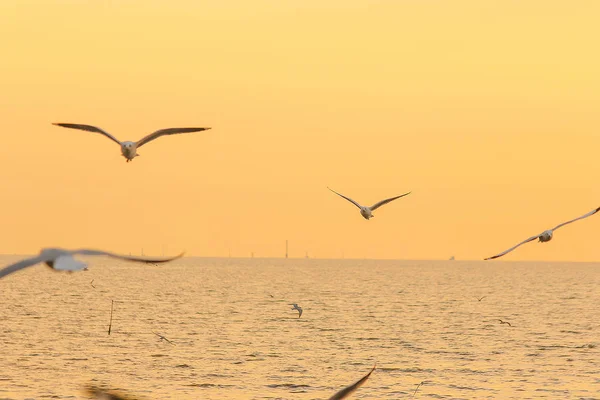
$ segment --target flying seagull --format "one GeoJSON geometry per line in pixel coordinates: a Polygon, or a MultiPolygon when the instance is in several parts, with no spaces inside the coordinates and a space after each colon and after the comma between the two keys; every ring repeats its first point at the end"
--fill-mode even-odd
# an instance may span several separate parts
{"type": "Polygon", "coordinates": [[[52,123],[55,125],[67,128],[76,129],[92,132],[100,133],[120,145],[122,155],[126,158],[126,162],[132,161],[135,157],[139,155],[136,150],[143,145],[162,136],[201,131],[210,129],[212,128],[206,127],[180,128],[168,128],[159,130],[146,136],[137,142],[127,141],[122,142],[118,140],[111,134],[97,127],[83,124],[61,123],[52,123]]]}
{"type": "Polygon", "coordinates": [[[329,400],[339,400],[343,399],[347,397],[355,391],[363,384],[365,383],[373,371],[375,370],[376,366],[374,366],[368,374],[367,374],[358,381],[351,385],[341,390],[328,399],[329,400]]]}
{"type": "Polygon", "coordinates": [[[301,307],[300,307],[295,303],[289,305],[293,305],[293,308],[290,309],[295,310],[296,310],[300,313],[299,314],[298,318],[300,318],[302,314],[303,311],[301,307]]]}
{"type": "Polygon", "coordinates": [[[501,324],[507,324],[512,327],[513,326],[509,323],[511,322],[507,322],[500,319],[497,320],[500,321],[501,324]]]}
{"type": "Polygon", "coordinates": [[[161,341],[164,340],[169,343],[173,345],[174,345],[174,343],[162,335],[159,334],[155,332],[153,332],[155,335],[159,337],[161,341]]]}
{"type": "Polygon", "coordinates": [[[544,231],[540,234],[533,236],[527,239],[503,252],[498,254],[491,257],[485,258],[485,260],[495,259],[504,255],[512,251],[518,247],[526,243],[539,239],[539,242],[547,242],[551,240],[553,236],[553,231],[563,226],[584,218],[586,218],[600,211],[600,207],[599,207],[579,217],[566,222],[562,223],[558,225],[552,229],[544,231]]]}
{"type": "Polygon", "coordinates": [[[362,206],[358,203],[350,198],[343,195],[339,193],[328,187],[328,189],[336,194],[352,203],[357,206],[360,210],[361,215],[368,220],[375,216],[371,213],[378,208],[394,200],[405,196],[411,193],[410,192],[394,197],[383,200],[369,207],[365,206],[362,206]]]}
{"type": "Polygon", "coordinates": [[[476,297],[480,303],[486,296],[483,296],[479,298],[477,297],[476,297]]]}
{"type": "Polygon", "coordinates": [[[6,267],[0,271],[0,278],[22,269],[35,265],[39,263],[44,263],[51,268],[58,271],[67,271],[71,272],[81,270],[85,268],[87,264],[76,259],[73,257],[77,255],[94,256],[106,256],[119,259],[136,262],[153,263],[162,263],[174,260],[183,256],[184,253],[174,257],[164,258],[150,258],[120,255],[108,252],[98,250],[86,249],[69,250],[57,248],[50,248],[41,250],[38,256],[22,260],[6,267]]]}

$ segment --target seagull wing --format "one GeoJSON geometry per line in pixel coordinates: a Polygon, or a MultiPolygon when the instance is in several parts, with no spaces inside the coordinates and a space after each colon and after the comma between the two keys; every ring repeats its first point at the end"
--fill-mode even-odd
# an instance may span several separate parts
{"type": "Polygon", "coordinates": [[[183,253],[173,257],[163,258],[142,257],[121,255],[104,251],[88,249],[79,249],[71,252],[71,254],[76,254],[94,256],[107,256],[128,261],[150,263],[162,263],[171,261],[181,257],[185,254],[183,253]]]}
{"type": "Polygon", "coordinates": [[[35,265],[41,262],[49,261],[49,258],[40,255],[32,258],[25,259],[13,264],[6,267],[0,271],[0,278],[22,269],[35,265]]]}
{"type": "Polygon", "coordinates": [[[347,200],[355,205],[359,208],[362,206],[355,201],[350,198],[343,195],[335,191],[328,187],[328,189],[341,197],[347,200]]]}
{"type": "Polygon", "coordinates": [[[562,223],[558,225],[554,228],[551,230],[555,230],[563,226],[576,221],[590,216],[600,211],[600,207],[589,212],[584,215],[569,221],[562,223]]]}
{"type": "Polygon", "coordinates": [[[351,385],[341,390],[328,399],[329,400],[340,400],[345,398],[351,394],[358,389],[361,385],[365,383],[371,374],[375,369],[375,365],[370,372],[358,381],[351,385]]]}
{"type": "Polygon", "coordinates": [[[99,128],[94,126],[81,124],[63,123],[52,123],[55,125],[67,128],[83,130],[86,131],[99,133],[107,137],[115,142],[121,146],[121,142],[114,137],[114,136],[107,132],[99,128]]]}
{"type": "Polygon", "coordinates": [[[201,131],[207,130],[212,128],[202,127],[198,127],[196,128],[170,128],[162,129],[148,135],[137,142],[136,145],[138,148],[147,143],[158,138],[159,137],[165,135],[169,135],[185,133],[201,131]]]}
{"type": "Polygon", "coordinates": [[[512,247],[508,249],[503,252],[498,254],[491,257],[486,258],[483,260],[488,260],[497,258],[502,256],[510,252],[523,244],[530,242],[537,239],[540,235],[536,235],[531,237],[512,247]]]}
{"type": "Polygon", "coordinates": [[[304,311],[300,308],[298,309],[299,313],[299,317],[297,318],[300,318],[303,312],[304,311]]]}
{"type": "Polygon", "coordinates": [[[371,210],[373,211],[380,207],[381,206],[386,204],[394,200],[405,196],[411,193],[412,192],[408,192],[399,196],[394,197],[383,200],[377,203],[370,207],[371,210]]]}

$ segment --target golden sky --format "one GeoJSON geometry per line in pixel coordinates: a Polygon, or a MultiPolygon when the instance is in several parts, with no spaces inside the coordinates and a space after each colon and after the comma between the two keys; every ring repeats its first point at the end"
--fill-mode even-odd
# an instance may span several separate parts
{"type": "MultiPolygon", "coordinates": [[[[0,2],[0,110],[0,186],[3,196],[0,253],[32,253],[45,246],[93,247],[122,252],[156,254],[186,250],[189,255],[206,256],[281,256],[288,238],[291,256],[337,257],[483,259],[531,236],[600,206],[598,153],[600,146],[600,54],[598,50],[600,1],[550,1],[323,0],[133,1],[25,0],[0,2]],[[136,140],[159,128],[178,126],[212,126],[210,131],[163,138],[142,147],[133,163],[126,163],[116,144],[97,134],[55,127],[52,122],[88,123],[106,129],[121,140],[136,140]],[[367,205],[412,190],[411,195],[378,209],[373,220],[365,221],[354,206],[327,190],[328,186],[367,205]]],[[[600,260],[600,215],[560,229],[550,243],[525,245],[504,260],[600,260]]]]}

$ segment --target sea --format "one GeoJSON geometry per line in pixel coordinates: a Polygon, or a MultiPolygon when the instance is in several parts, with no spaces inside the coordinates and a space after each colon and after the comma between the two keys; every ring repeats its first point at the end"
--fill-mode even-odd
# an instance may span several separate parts
{"type": "MultiPolygon", "coordinates": [[[[136,399],[326,399],[376,368],[370,377],[349,399],[600,399],[600,263],[555,262],[362,260],[357,259],[187,258],[161,265],[128,263],[105,258],[88,258],[89,270],[75,273],[56,272],[41,264],[0,279],[0,399],[89,399],[83,388],[92,385],[128,395],[136,399]],[[291,306],[294,302],[304,309],[301,317],[291,306]]],[[[0,255],[0,265],[7,265],[21,257],[0,255]]]]}

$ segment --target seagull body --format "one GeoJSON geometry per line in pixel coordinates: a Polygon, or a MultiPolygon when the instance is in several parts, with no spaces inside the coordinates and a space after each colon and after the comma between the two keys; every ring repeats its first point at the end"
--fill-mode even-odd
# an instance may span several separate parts
{"type": "Polygon", "coordinates": [[[359,388],[361,385],[365,383],[374,370],[375,370],[376,366],[374,366],[371,371],[358,381],[351,385],[341,390],[328,399],[329,400],[339,400],[343,399],[347,397],[359,388]]]}
{"type": "Polygon", "coordinates": [[[40,255],[22,260],[6,267],[0,271],[0,278],[20,270],[40,263],[44,263],[49,267],[55,270],[72,272],[86,269],[87,264],[74,258],[75,255],[96,256],[106,256],[128,261],[150,263],[164,263],[182,257],[183,253],[177,256],[168,258],[146,258],[131,256],[125,256],[99,250],[85,249],[69,250],[57,248],[49,248],[40,250],[40,255]]]}
{"type": "Polygon", "coordinates": [[[383,200],[369,207],[367,206],[363,206],[358,203],[350,198],[339,193],[328,187],[328,189],[336,194],[341,197],[347,200],[359,208],[362,216],[367,220],[375,216],[371,213],[378,208],[392,201],[405,196],[411,193],[410,192],[397,196],[383,200]]]}
{"type": "Polygon", "coordinates": [[[169,343],[173,345],[174,345],[174,343],[162,335],[159,334],[155,332],[153,332],[155,335],[159,337],[161,341],[164,340],[169,343]]]}
{"type": "Polygon", "coordinates": [[[97,127],[83,124],[61,123],[52,123],[55,125],[67,128],[76,129],[92,132],[99,133],[110,139],[120,145],[122,155],[126,158],[126,163],[131,161],[138,156],[137,149],[143,145],[164,135],[169,135],[201,131],[211,129],[206,127],[190,128],[170,128],[162,129],[148,135],[136,142],[130,141],[125,141],[121,142],[109,133],[97,127]]]}
{"type": "Polygon", "coordinates": [[[504,321],[500,319],[499,320],[501,324],[507,324],[512,327],[512,325],[508,322],[504,321]]]}
{"type": "Polygon", "coordinates": [[[600,211],[600,207],[599,207],[579,217],[566,222],[562,223],[558,225],[552,229],[543,231],[541,234],[533,236],[512,247],[505,251],[491,257],[485,258],[485,260],[495,259],[504,255],[512,251],[518,247],[526,243],[533,241],[537,239],[541,242],[549,242],[553,237],[553,232],[557,229],[563,226],[584,218],[586,218],[600,211]]]}
{"type": "Polygon", "coordinates": [[[300,313],[299,314],[298,318],[300,318],[302,314],[303,311],[301,307],[300,307],[295,303],[289,305],[293,305],[292,310],[296,310],[300,313]]]}

